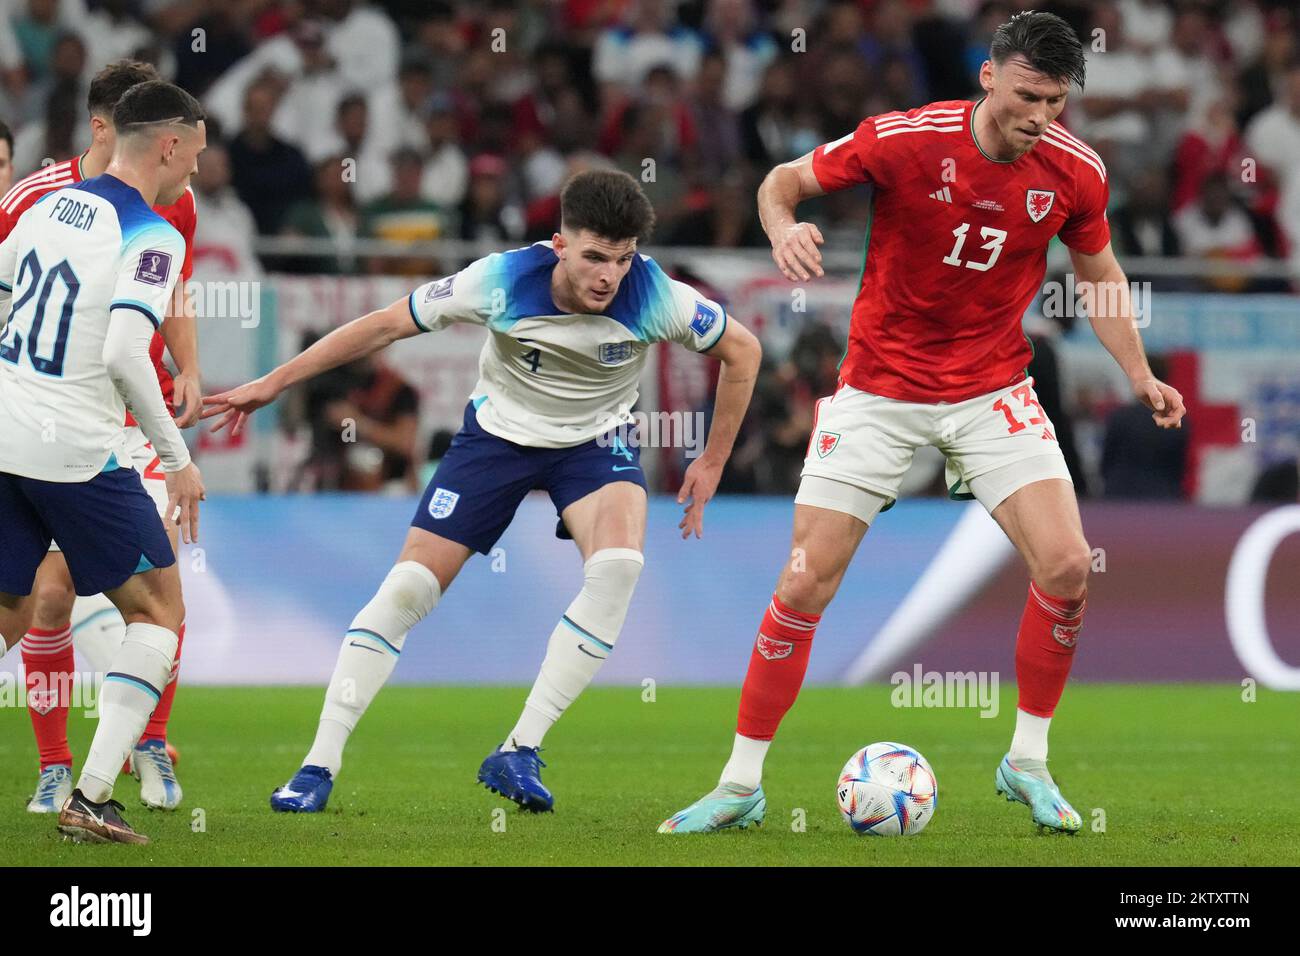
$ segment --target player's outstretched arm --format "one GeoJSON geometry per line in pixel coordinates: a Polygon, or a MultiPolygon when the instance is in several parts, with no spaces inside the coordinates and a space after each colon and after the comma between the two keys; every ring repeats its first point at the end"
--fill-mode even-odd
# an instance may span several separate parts
{"type": "Polygon", "coordinates": [[[1090,322],[1098,338],[1128,377],[1136,398],[1152,410],[1154,421],[1162,428],[1180,427],[1186,411],[1180,392],[1153,376],[1134,319],[1133,305],[1128,280],[1109,243],[1101,251],[1091,255],[1070,250],[1078,287],[1089,315],[1090,322]]]}
{"type": "Polygon", "coordinates": [[[369,313],[332,331],[303,352],[259,379],[225,392],[204,397],[202,418],[223,417],[210,431],[216,432],[229,425],[235,435],[241,430],[248,415],[273,401],[287,388],[336,367],[359,359],[381,350],[396,341],[417,334],[422,330],[413,322],[407,298],[402,298],[383,309],[369,313]]]}
{"type": "Polygon", "coordinates": [[[684,504],[690,499],[679,527],[685,539],[693,532],[698,539],[703,534],[703,509],[714,494],[748,408],[760,366],[762,352],[760,343],[748,329],[732,317],[718,342],[706,353],[722,361],[722,365],[719,376],[710,430],[704,450],[687,469],[678,497],[678,504],[684,504]]]}
{"type": "Polygon", "coordinates": [[[812,276],[822,276],[821,255],[817,247],[825,241],[817,226],[809,222],[798,222],[794,211],[800,202],[825,193],[812,169],[813,151],[799,159],[774,167],[760,185],[757,196],[758,209],[761,223],[773,249],[773,259],[784,276],[791,281],[806,281],[812,276]]]}

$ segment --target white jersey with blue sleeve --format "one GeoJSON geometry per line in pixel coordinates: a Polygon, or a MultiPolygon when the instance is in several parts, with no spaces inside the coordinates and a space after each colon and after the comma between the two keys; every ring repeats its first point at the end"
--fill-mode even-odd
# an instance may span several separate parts
{"type": "Polygon", "coordinates": [[[9,317],[0,338],[0,471],[53,482],[85,482],[101,471],[130,464],[125,444],[123,392],[131,397],[132,411],[169,471],[184,467],[190,461],[178,429],[168,414],[151,367],[137,376],[137,359],[147,364],[147,340],[162,323],[184,260],[185,248],[181,234],[151,209],[137,190],[107,173],[47,195],[25,212],[0,247],[0,301],[9,317]]]}
{"type": "Polygon", "coordinates": [[[536,447],[567,447],[584,443],[631,419],[630,411],[638,398],[638,384],[650,347],[661,340],[675,342],[704,353],[721,339],[728,318],[722,307],[686,284],[672,279],[649,257],[637,254],[604,314],[562,313],[551,297],[551,280],[558,258],[549,242],[542,243],[476,260],[459,273],[425,284],[410,294],[408,302],[413,321],[422,331],[435,331],[458,322],[485,326],[490,333],[479,358],[479,379],[470,398],[477,408],[478,422],[486,431],[517,444],[536,447]]]}

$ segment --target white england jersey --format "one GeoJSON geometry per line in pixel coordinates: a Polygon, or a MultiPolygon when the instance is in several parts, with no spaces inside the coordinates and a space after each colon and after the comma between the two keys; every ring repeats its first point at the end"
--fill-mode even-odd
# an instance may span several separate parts
{"type": "Polygon", "coordinates": [[[628,413],[637,400],[639,379],[650,347],[660,341],[673,341],[702,353],[721,339],[727,320],[723,308],[688,285],[672,279],[649,257],[637,254],[604,314],[562,313],[551,297],[551,278],[558,259],[549,241],[476,260],[459,273],[419,286],[408,298],[412,319],[422,331],[434,331],[458,322],[485,326],[490,333],[479,357],[479,380],[472,395],[479,424],[490,433],[520,445],[549,448],[578,446],[631,419],[628,413]]]}
{"type": "Polygon", "coordinates": [[[55,482],[85,482],[101,471],[131,464],[125,447],[124,402],[110,377],[102,355],[110,321],[126,321],[125,313],[138,312],[159,328],[185,257],[182,235],[147,205],[139,191],[107,173],[48,194],[26,211],[0,247],[0,296],[9,320],[0,336],[0,472],[55,482]]]}

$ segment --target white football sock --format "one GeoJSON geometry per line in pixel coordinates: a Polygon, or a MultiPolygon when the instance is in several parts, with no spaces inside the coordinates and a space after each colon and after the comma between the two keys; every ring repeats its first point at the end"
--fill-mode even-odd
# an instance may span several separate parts
{"type": "Polygon", "coordinates": [[[1009,753],[1010,758],[1034,759],[1046,761],[1048,752],[1048,735],[1051,719],[1032,715],[1017,708],[1016,715],[1016,725],[1009,753]]]}
{"type": "Polygon", "coordinates": [[[719,779],[719,784],[728,783],[736,784],[750,789],[758,787],[761,781],[764,760],[772,741],[755,739],[736,734],[732,754],[719,779]]]}
{"type": "Polygon", "coordinates": [[[545,734],[590,682],[614,646],[623,625],[634,589],[644,563],[641,552],[626,547],[597,550],[584,564],[584,585],[551,634],[543,664],[516,725],[507,737],[501,749],[509,751],[522,747],[539,747],[545,734]]]}
{"type": "Polygon", "coordinates": [[[341,768],[344,745],[362,716],[393,670],[409,631],[435,607],[441,596],[441,588],[434,574],[420,562],[403,561],[393,567],[370,602],[357,614],[343,640],[321,714],[315,741],[302,764],[326,767],[336,776],[341,768]]]}
{"type": "Polygon", "coordinates": [[[126,627],[125,637],[107,672],[98,700],[99,717],[98,725],[77,786],[88,800],[100,804],[111,796],[114,784],[123,764],[145,727],[169,678],[178,641],[176,633],[156,624],[132,623],[126,627]]]}
{"type": "Polygon", "coordinates": [[[104,594],[76,597],[71,617],[74,647],[82,656],[88,669],[101,678],[108,670],[125,636],[126,624],[119,611],[104,594]]]}

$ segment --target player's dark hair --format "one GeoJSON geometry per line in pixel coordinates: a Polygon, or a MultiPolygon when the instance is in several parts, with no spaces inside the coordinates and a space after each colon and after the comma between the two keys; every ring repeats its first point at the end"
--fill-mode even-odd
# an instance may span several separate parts
{"type": "Polygon", "coordinates": [[[159,74],[153,65],[145,62],[130,60],[119,60],[100,70],[91,81],[87,98],[88,111],[93,116],[111,118],[117,104],[126,91],[141,83],[159,80],[159,74]]]}
{"type": "Polygon", "coordinates": [[[1044,12],[1026,11],[1013,16],[995,31],[990,47],[990,60],[999,66],[1017,54],[1023,56],[1035,70],[1054,79],[1068,79],[1080,88],[1084,87],[1086,64],[1082,45],[1077,35],[1067,22],[1057,15],[1044,12]]]}
{"type": "Polygon", "coordinates": [[[6,142],[9,147],[9,154],[11,163],[13,158],[14,140],[13,134],[11,129],[5,121],[0,120],[0,141],[6,142]]]}
{"type": "Polygon", "coordinates": [[[181,88],[164,80],[151,80],[132,87],[124,93],[113,110],[113,122],[119,134],[141,129],[147,126],[160,123],[180,123],[194,128],[206,116],[197,99],[181,88]]]}
{"type": "Polygon", "coordinates": [[[562,229],[588,230],[605,239],[620,240],[635,238],[640,242],[646,241],[654,229],[655,215],[653,207],[635,179],[627,173],[615,170],[588,170],[575,175],[564,186],[560,195],[562,229]]]}

